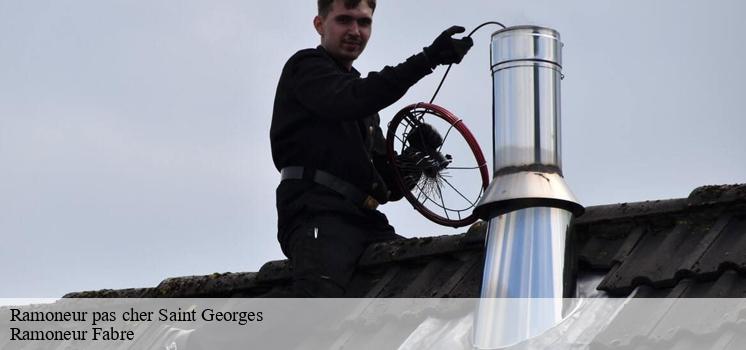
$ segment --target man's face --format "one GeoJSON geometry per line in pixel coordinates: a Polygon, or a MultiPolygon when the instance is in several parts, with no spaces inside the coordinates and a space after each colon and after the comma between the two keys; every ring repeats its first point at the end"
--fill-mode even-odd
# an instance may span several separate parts
{"type": "Polygon", "coordinates": [[[365,0],[361,1],[356,8],[346,8],[342,0],[336,0],[332,5],[331,11],[324,17],[316,16],[314,19],[314,25],[321,38],[321,44],[330,54],[334,58],[349,69],[352,65],[352,63],[363,51],[371,34],[373,10],[370,8],[365,0]]]}

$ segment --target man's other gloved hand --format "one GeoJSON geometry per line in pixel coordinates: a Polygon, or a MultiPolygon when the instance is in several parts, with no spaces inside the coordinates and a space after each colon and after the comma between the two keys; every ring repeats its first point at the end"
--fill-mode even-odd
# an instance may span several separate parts
{"type": "Polygon", "coordinates": [[[473,45],[473,40],[469,37],[464,37],[460,39],[451,38],[454,34],[465,32],[465,28],[460,26],[452,26],[439,35],[431,45],[422,49],[430,61],[430,65],[433,69],[440,64],[446,65],[447,64],[460,63],[462,59],[473,45]]]}

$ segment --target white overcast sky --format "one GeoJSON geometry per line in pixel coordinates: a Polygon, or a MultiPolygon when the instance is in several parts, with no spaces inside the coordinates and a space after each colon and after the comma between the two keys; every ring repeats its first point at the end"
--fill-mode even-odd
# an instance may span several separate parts
{"type": "MultiPolygon", "coordinates": [[[[297,50],[319,44],[312,23],[316,1],[194,1],[0,0],[0,297],[57,297],[70,291],[153,286],[167,277],[225,272],[257,271],[264,262],[283,258],[276,240],[275,188],[279,180],[271,160],[268,136],[275,85],[285,60],[297,50]]],[[[741,21],[746,9],[744,1],[444,1],[379,0],[370,44],[356,66],[363,74],[397,63],[429,44],[442,30],[456,23],[471,29],[484,21],[497,20],[507,25],[536,24],[558,29],[564,43],[564,79],[562,87],[564,176],[583,204],[590,205],[684,197],[698,185],[746,182],[746,64],[746,28],[741,21]]],[[[489,70],[489,27],[475,34],[475,46],[461,65],[454,67],[436,102],[462,117],[491,157],[491,82],[489,70]]],[[[383,207],[399,234],[410,237],[464,232],[428,223],[405,202],[383,207]]],[[[440,68],[380,115],[386,123],[400,107],[429,98],[444,70],[440,68]]]]}

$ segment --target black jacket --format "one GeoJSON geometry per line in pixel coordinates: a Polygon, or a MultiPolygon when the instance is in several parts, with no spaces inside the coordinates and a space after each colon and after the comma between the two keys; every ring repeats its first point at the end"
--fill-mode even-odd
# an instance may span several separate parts
{"type": "MultiPolygon", "coordinates": [[[[362,78],[357,70],[348,71],[334,60],[320,45],[314,49],[301,50],[292,56],[284,66],[276,91],[270,135],[273,160],[277,170],[290,166],[301,166],[326,171],[356,186],[361,192],[370,194],[382,204],[389,200],[387,183],[388,173],[385,168],[385,142],[379,123],[378,111],[392,104],[402,97],[410,87],[432,71],[424,54],[415,55],[395,67],[388,66],[379,72],[371,72],[366,78],[362,78]]],[[[277,205],[283,222],[282,207],[303,200],[301,194],[314,185],[297,184],[292,188],[285,181],[278,189],[277,205]]],[[[304,206],[315,205],[306,200],[304,206]]]]}

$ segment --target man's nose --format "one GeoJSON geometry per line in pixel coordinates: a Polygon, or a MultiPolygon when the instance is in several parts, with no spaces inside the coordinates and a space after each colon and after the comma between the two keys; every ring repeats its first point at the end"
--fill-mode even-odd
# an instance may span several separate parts
{"type": "Polygon", "coordinates": [[[349,27],[348,31],[351,35],[358,36],[360,35],[360,29],[358,24],[356,21],[352,21],[349,27]]]}

